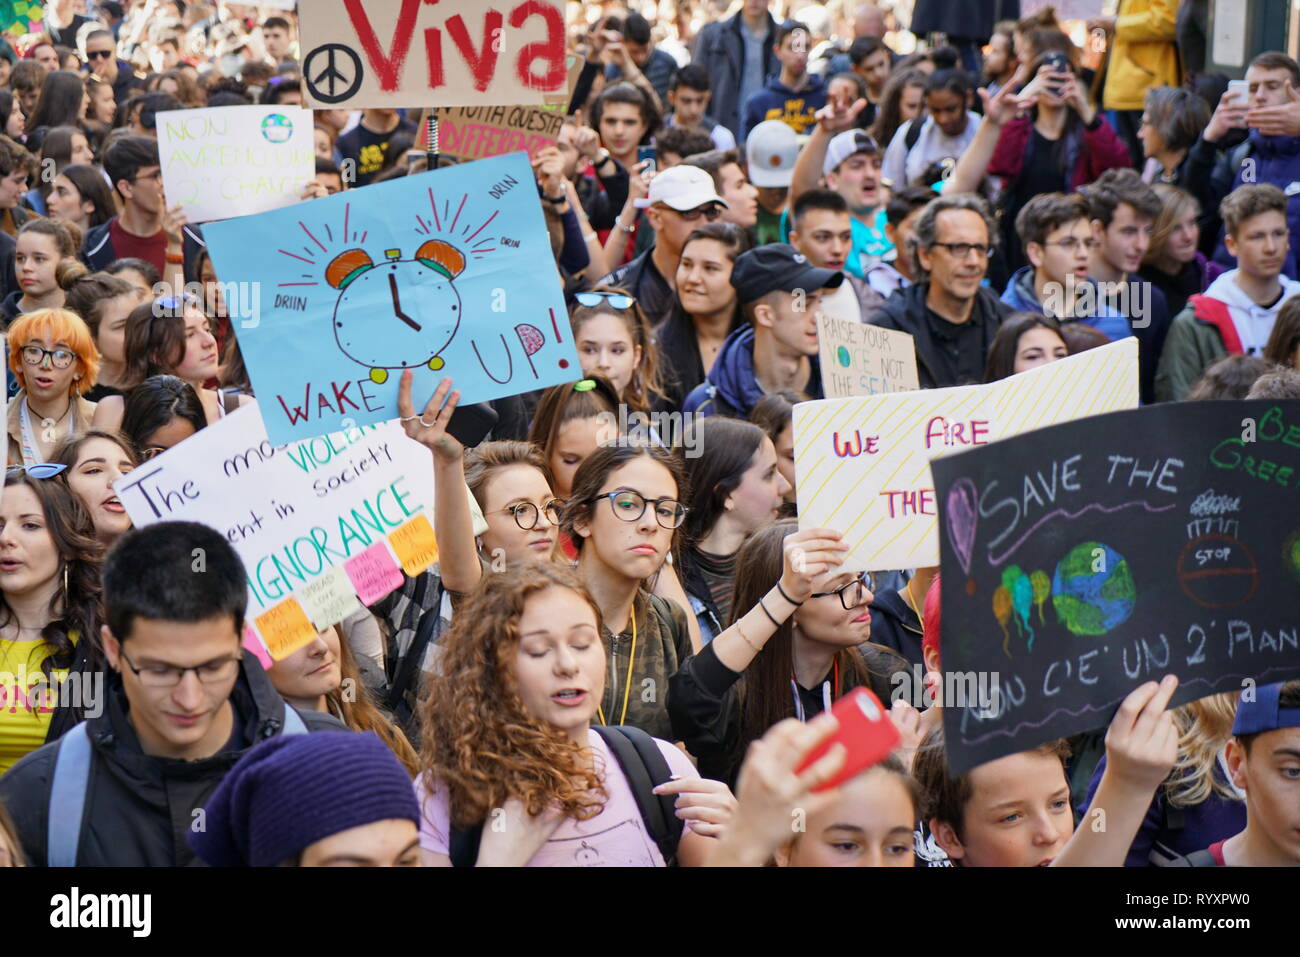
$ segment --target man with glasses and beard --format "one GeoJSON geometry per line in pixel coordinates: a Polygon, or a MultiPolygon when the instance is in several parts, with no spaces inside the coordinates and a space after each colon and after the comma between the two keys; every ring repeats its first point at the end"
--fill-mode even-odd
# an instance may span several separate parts
{"type": "Polygon", "coordinates": [[[871,324],[910,333],[915,341],[920,385],[924,389],[982,382],[988,350],[999,327],[1013,310],[983,285],[996,230],[987,206],[981,198],[970,194],[937,197],[920,212],[915,227],[915,251],[922,278],[910,287],[895,292],[876,313],[865,318],[871,324]]]}
{"type": "Polygon", "coordinates": [[[654,246],[603,278],[598,285],[620,287],[629,291],[644,310],[652,325],[658,325],[672,310],[675,287],[675,275],[682,248],[691,231],[707,222],[716,221],[728,204],[716,191],[712,177],[703,170],[687,165],[678,165],[654,177],[645,199],[636,201],[637,206],[646,210],[646,218],[655,234],[654,246]]]}

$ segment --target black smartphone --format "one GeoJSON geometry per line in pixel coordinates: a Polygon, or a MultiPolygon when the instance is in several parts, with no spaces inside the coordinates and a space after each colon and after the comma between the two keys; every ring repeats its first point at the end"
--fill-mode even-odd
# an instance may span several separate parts
{"type": "Polygon", "coordinates": [[[499,415],[488,402],[465,406],[458,406],[448,422],[446,431],[466,448],[472,448],[481,443],[498,421],[499,415]]]}
{"type": "Polygon", "coordinates": [[[637,162],[650,161],[645,171],[652,173],[656,171],[657,159],[656,148],[653,146],[639,146],[637,152],[637,162]]]}
{"type": "MultiPolygon", "coordinates": [[[[1044,60],[1045,65],[1049,66],[1053,72],[1069,72],[1070,68],[1069,61],[1065,54],[1059,51],[1054,51],[1046,56],[1044,60]]],[[[1064,95],[1065,89],[1060,82],[1052,83],[1052,90],[1058,96],[1064,95]]]]}

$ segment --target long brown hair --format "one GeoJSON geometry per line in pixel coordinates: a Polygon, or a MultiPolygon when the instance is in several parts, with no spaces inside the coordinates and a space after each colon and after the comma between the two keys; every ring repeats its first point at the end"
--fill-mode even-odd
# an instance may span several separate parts
{"type": "Polygon", "coordinates": [[[340,626],[334,626],[339,638],[341,685],[325,695],[346,726],[353,731],[374,731],[389,748],[413,777],[418,771],[418,756],[403,732],[380,711],[362,680],[360,670],[350,645],[340,626]]]}
{"type": "Polygon", "coordinates": [[[651,340],[650,321],[636,299],[625,288],[609,285],[598,285],[591,292],[628,296],[633,301],[627,309],[616,309],[607,298],[595,306],[575,305],[570,314],[571,329],[576,339],[584,322],[598,316],[609,315],[622,321],[635,348],[641,349],[641,359],[634,371],[622,399],[629,408],[641,412],[649,412],[653,402],[662,396],[657,348],[651,340]]]}
{"type": "Polygon", "coordinates": [[[585,750],[558,729],[531,715],[523,706],[514,672],[514,661],[519,641],[518,623],[528,599],[555,586],[571,590],[591,606],[599,631],[601,618],[598,606],[571,570],[552,563],[532,563],[513,567],[510,574],[489,575],[458,612],[446,636],[439,671],[426,677],[427,692],[419,707],[422,746],[418,766],[429,794],[435,781],[448,788],[450,817],[455,827],[468,828],[485,820],[492,808],[500,807],[511,797],[521,800],[530,814],[536,815],[556,803],[567,816],[584,821],[600,813],[608,796],[596,771],[588,766],[585,750]]]}
{"type": "MultiPolygon", "coordinates": [[[[743,674],[738,685],[740,709],[740,740],[734,757],[737,764],[752,741],[761,737],[779,721],[795,716],[790,681],[794,665],[794,619],[793,615],[778,628],[743,674]]],[[[797,519],[783,519],[750,536],[738,552],[731,605],[731,625],[752,610],[780,578],[783,572],[785,538],[798,530],[797,519]]],[[[870,686],[873,673],[860,653],[852,647],[838,651],[835,658],[840,670],[842,688],[870,686]]]]}

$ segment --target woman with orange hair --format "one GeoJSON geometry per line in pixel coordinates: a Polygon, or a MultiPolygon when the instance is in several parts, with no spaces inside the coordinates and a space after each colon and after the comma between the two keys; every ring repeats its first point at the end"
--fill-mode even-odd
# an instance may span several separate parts
{"type": "Polygon", "coordinates": [[[99,367],[99,355],[89,328],[79,316],[66,309],[42,309],[23,315],[9,329],[9,366],[21,389],[9,404],[7,461],[11,465],[32,465],[49,461],[60,442],[89,428],[96,405],[81,397],[95,385],[99,367]]]}

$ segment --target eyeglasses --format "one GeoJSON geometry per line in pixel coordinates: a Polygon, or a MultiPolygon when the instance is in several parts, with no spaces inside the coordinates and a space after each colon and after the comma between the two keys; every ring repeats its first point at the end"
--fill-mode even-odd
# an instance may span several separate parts
{"type": "Polygon", "coordinates": [[[607,301],[610,307],[619,310],[629,309],[635,302],[634,297],[623,294],[604,292],[580,292],[575,294],[575,301],[585,307],[596,307],[607,301]]]}
{"type": "Polygon", "coordinates": [[[684,521],[688,509],[679,502],[669,498],[647,499],[635,491],[623,489],[598,495],[587,501],[594,502],[607,498],[610,502],[612,511],[617,518],[627,522],[637,522],[643,515],[647,505],[655,506],[655,519],[661,527],[671,530],[677,529],[684,521]]]}
{"type": "Polygon", "coordinates": [[[866,602],[868,594],[874,595],[875,587],[874,576],[870,573],[865,573],[859,577],[829,592],[813,593],[810,597],[815,598],[828,597],[837,594],[844,609],[851,610],[866,602]]]}
{"type": "Polygon", "coordinates": [[[25,362],[30,365],[38,366],[43,364],[45,357],[49,357],[55,368],[64,369],[68,368],[76,358],[76,353],[67,349],[48,350],[35,345],[27,345],[22,348],[21,352],[25,362]]]}
{"type": "Polygon", "coordinates": [[[948,243],[936,241],[930,245],[945,248],[956,259],[963,260],[969,257],[972,252],[976,252],[976,258],[985,259],[989,257],[992,251],[992,247],[987,245],[964,243],[948,243]]]}
{"type": "Polygon", "coordinates": [[[13,474],[19,472],[24,472],[30,477],[36,479],[46,479],[57,475],[66,470],[67,465],[56,463],[37,463],[30,465],[15,465],[7,468],[6,474],[13,474]]]}
{"type": "Polygon", "coordinates": [[[140,681],[142,686],[154,688],[169,688],[178,686],[183,679],[186,672],[193,671],[203,684],[215,684],[233,678],[237,672],[241,658],[240,656],[217,659],[197,666],[185,667],[170,665],[150,665],[143,668],[137,668],[123,650],[120,655],[140,681]]]}
{"type": "Polygon", "coordinates": [[[721,215],[722,211],[721,207],[715,204],[699,207],[685,211],[675,209],[671,210],[687,222],[694,222],[699,220],[702,216],[710,222],[716,221],[721,215]]]}
{"type": "Polygon", "coordinates": [[[152,180],[161,181],[161,171],[160,169],[148,174],[138,174],[130,181],[134,183],[143,180],[152,180]]]}
{"type": "Polygon", "coordinates": [[[105,59],[112,57],[114,52],[111,48],[108,50],[86,51],[86,56],[88,60],[105,59]]]}
{"type": "Polygon", "coordinates": [[[1058,246],[1069,252],[1075,252],[1079,250],[1081,244],[1083,249],[1092,250],[1097,246],[1097,241],[1090,238],[1085,240],[1081,240],[1076,237],[1070,237],[1066,239],[1055,241],[1044,241],[1039,245],[1046,246],[1058,246]]]}
{"type": "Polygon", "coordinates": [[[520,503],[497,511],[511,514],[521,530],[531,530],[536,527],[541,513],[544,512],[550,524],[557,527],[560,523],[560,504],[559,500],[554,499],[544,505],[540,511],[536,504],[528,502],[520,503]]]}

